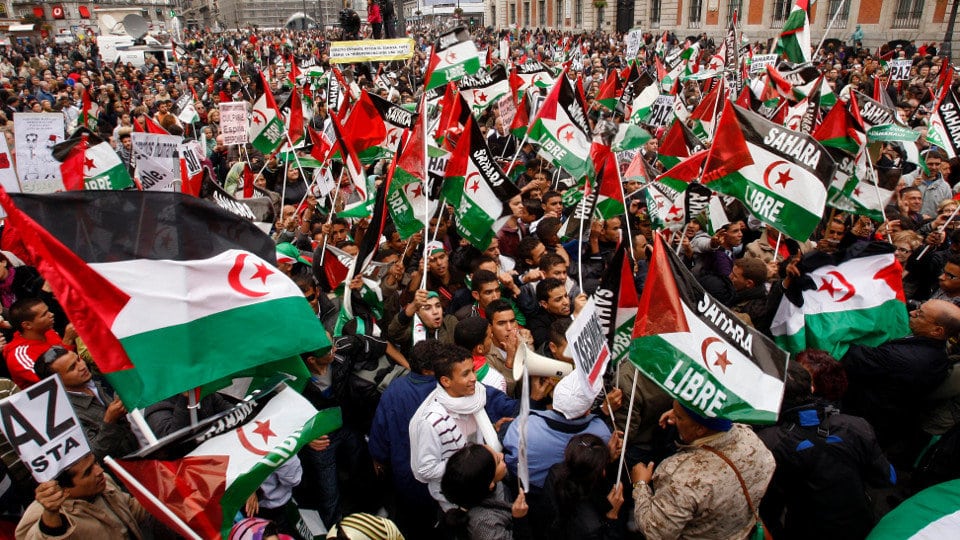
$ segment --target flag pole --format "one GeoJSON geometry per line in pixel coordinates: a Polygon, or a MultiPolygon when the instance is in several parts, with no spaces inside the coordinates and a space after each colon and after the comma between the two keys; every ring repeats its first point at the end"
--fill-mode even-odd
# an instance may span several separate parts
{"type": "Polygon", "coordinates": [[[689,224],[689,220],[684,226],[678,239],[676,253],[679,257],[680,252],[682,248],[682,242],[685,237],[688,230],[689,224]]]}
{"type": "MultiPolygon", "coordinates": [[[[333,199],[331,201],[331,207],[328,213],[326,224],[332,223],[333,216],[335,212],[336,203],[340,190],[340,181],[339,177],[336,181],[336,185],[333,199]]],[[[324,233],[324,237],[321,251],[320,264],[322,267],[325,257],[326,249],[328,241],[328,235],[324,233]]],[[[341,177],[344,171],[341,170],[341,177]]]]}
{"type": "MultiPolygon", "coordinates": [[[[879,178],[874,167],[872,156],[866,147],[862,150],[866,152],[871,176],[873,177],[874,190],[877,197],[883,221],[886,222],[887,220],[885,209],[885,204],[879,190],[879,178]]],[[[888,228],[887,233],[888,241],[892,243],[892,237],[888,228]]]]}
{"type": "Polygon", "coordinates": [[[430,186],[430,180],[428,172],[428,165],[429,161],[427,137],[429,137],[427,113],[426,86],[421,98],[421,122],[423,122],[423,161],[422,180],[425,189],[424,198],[424,213],[425,219],[423,237],[423,271],[420,288],[426,289],[428,270],[428,260],[429,256],[428,249],[430,211],[429,210],[430,186]]]}
{"type": "Polygon", "coordinates": [[[192,540],[202,540],[202,538],[187,524],[178,516],[169,510],[170,509],[132,475],[110,456],[105,456],[104,463],[126,483],[136,486],[141,492],[144,497],[158,510],[167,518],[171,520],[180,530],[177,532],[192,540]]]}
{"type": "Polygon", "coordinates": [[[627,417],[625,425],[617,472],[616,486],[621,485],[621,476],[620,472],[624,466],[625,454],[627,446],[627,437],[632,416],[634,402],[636,393],[639,370],[635,369],[630,398],[628,408],[627,417]]]}
{"type": "Polygon", "coordinates": [[[778,257],[779,257],[779,248],[781,244],[782,238],[782,234],[779,230],[774,251],[774,259],[773,257],[774,262],[776,262],[778,257]]]}
{"type": "MultiPolygon", "coordinates": [[[[958,205],[945,222],[940,226],[938,228],[937,232],[942,233],[945,229],[954,219],[960,209],[958,205]]],[[[917,257],[917,261],[924,256],[930,248],[930,244],[926,244],[921,252],[917,257]]],[[[889,231],[888,234],[889,237],[889,231]]]]}
{"type": "Polygon", "coordinates": [[[618,183],[621,194],[621,197],[624,202],[625,209],[624,210],[624,215],[630,251],[632,259],[636,262],[636,256],[633,243],[633,237],[630,225],[630,217],[629,206],[627,203],[625,192],[624,193],[622,178],[619,172],[619,163],[616,173],[617,173],[618,183]]]}
{"type": "Polygon", "coordinates": [[[847,0],[841,0],[830,22],[825,30],[824,34],[821,39],[817,47],[813,53],[810,57],[811,61],[816,57],[823,45],[828,35],[835,23],[843,7],[847,0]]]}
{"type": "Polygon", "coordinates": [[[516,151],[508,166],[507,170],[505,172],[506,175],[509,176],[520,153],[524,144],[525,144],[528,139],[528,133],[526,133],[518,146],[516,151]]]}

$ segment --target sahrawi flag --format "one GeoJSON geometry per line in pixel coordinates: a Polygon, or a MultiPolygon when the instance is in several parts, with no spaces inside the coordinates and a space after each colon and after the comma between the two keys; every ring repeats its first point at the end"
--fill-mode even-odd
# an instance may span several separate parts
{"type": "Polygon", "coordinates": [[[309,442],[340,427],[342,423],[340,408],[330,408],[318,413],[311,403],[290,387],[282,384],[278,390],[266,392],[250,397],[236,406],[218,421],[214,421],[192,436],[173,442],[191,451],[175,459],[107,460],[108,464],[142,505],[176,532],[186,538],[219,539],[228,537],[236,514],[243,511],[247,498],[258,489],[266,478],[309,442]]]}
{"type": "Polygon", "coordinates": [[[629,352],[631,337],[639,304],[634,281],[632,261],[627,252],[629,245],[625,242],[621,242],[609,264],[594,295],[597,315],[608,341],[608,345],[612,353],[611,363],[616,366],[629,352]]]}
{"type": "Polygon", "coordinates": [[[250,140],[255,149],[265,154],[273,153],[284,141],[284,123],[267,81],[261,72],[261,78],[264,92],[254,104],[249,131],[250,140]]]}
{"type": "Polygon", "coordinates": [[[660,236],[656,234],[653,254],[646,283],[639,304],[629,358],[645,375],[682,404],[704,416],[725,418],[733,421],[755,423],[774,423],[778,415],[784,388],[787,354],[762,334],[741,321],[737,316],[704,291],[677,256],[666,246],[660,236]]]}
{"type": "Polygon", "coordinates": [[[810,61],[811,51],[808,11],[809,0],[796,0],[792,10],[785,21],[774,52],[785,55],[788,60],[795,63],[801,63],[810,61]]]}
{"type": "Polygon", "coordinates": [[[875,347],[888,340],[902,337],[909,332],[908,317],[902,283],[902,268],[894,257],[892,245],[884,243],[870,243],[854,257],[836,265],[825,265],[808,272],[802,278],[802,305],[796,305],[784,295],[771,327],[771,332],[779,345],[791,352],[797,352],[810,348],[821,349],[840,359],[852,343],[875,347]]]}
{"type": "Polygon", "coordinates": [[[436,201],[430,201],[424,181],[428,173],[425,162],[423,122],[417,122],[408,143],[403,149],[390,178],[386,197],[388,208],[399,235],[405,240],[424,229],[429,216],[433,215],[437,205],[436,201]]]}
{"type": "Polygon", "coordinates": [[[476,73],[481,69],[481,63],[479,53],[467,30],[461,26],[451,31],[440,35],[433,48],[426,75],[425,92],[448,83],[476,73]]]}
{"type": "Polygon", "coordinates": [[[480,114],[495,103],[503,96],[511,92],[510,82],[505,67],[500,63],[489,71],[480,70],[477,74],[463,78],[458,83],[461,95],[475,113],[480,114]]]}
{"type": "Polygon", "coordinates": [[[564,169],[575,178],[584,178],[592,175],[594,169],[590,162],[591,132],[586,119],[585,108],[580,93],[573,88],[567,76],[564,73],[539,110],[528,134],[529,140],[539,145],[539,154],[550,161],[556,166],[564,169]]]}
{"type": "Polygon", "coordinates": [[[476,122],[471,115],[446,168],[443,195],[454,208],[457,230],[463,238],[479,249],[484,250],[506,221],[505,206],[504,202],[519,194],[519,190],[507,177],[496,163],[476,122]]]}
{"type": "Polygon", "coordinates": [[[49,195],[9,195],[0,190],[0,202],[8,215],[8,224],[20,233],[26,250],[58,298],[104,374],[129,409],[150,405],[173,395],[205,385],[229,384],[229,377],[255,375],[280,370],[296,375],[303,375],[303,365],[296,354],[330,348],[323,329],[299,288],[275,267],[275,243],[252,222],[195,197],[171,192],[72,192],[49,195]],[[294,362],[284,367],[267,364],[292,358],[294,362]]]}
{"type": "Polygon", "coordinates": [[[947,154],[950,160],[960,155],[960,103],[955,92],[950,87],[945,87],[942,95],[930,118],[930,127],[927,137],[927,141],[943,149],[947,154]]]}
{"type": "Polygon", "coordinates": [[[95,190],[118,190],[130,187],[133,183],[127,169],[114,149],[108,143],[84,128],[80,128],[68,139],[52,147],[52,157],[61,163],[60,170],[64,188],[69,191],[88,189],[95,190]]]}
{"type": "Polygon", "coordinates": [[[821,220],[827,195],[826,186],[834,176],[836,165],[828,152],[812,136],[789,130],[771,122],[756,114],[726,101],[716,134],[716,140],[723,142],[712,146],[704,168],[703,183],[715,191],[736,197],[761,221],[798,240],[808,239],[821,220]]]}
{"type": "Polygon", "coordinates": [[[960,536],[960,478],[932,486],[909,498],[883,517],[867,537],[867,540],[900,540],[904,539],[935,540],[960,536]]]}

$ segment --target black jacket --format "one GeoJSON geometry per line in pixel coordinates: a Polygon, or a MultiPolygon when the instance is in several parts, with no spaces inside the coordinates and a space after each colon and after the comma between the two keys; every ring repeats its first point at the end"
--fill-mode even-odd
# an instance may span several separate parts
{"type": "Polygon", "coordinates": [[[842,359],[849,381],[849,387],[843,401],[844,411],[866,418],[876,430],[881,446],[903,436],[904,430],[916,426],[918,413],[923,407],[928,394],[945,379],[950,363],[947,355],[944,341],[921,337],[912,336],[886,342],[878,347],[852,345],[842,359]]]}
{"type": "Polygon", "coordinates": [[[757,434],[775,457],[777,466],[773,478],[761,505],[761,515],[774,538],[795,539],[815,538],[819,540],[864,538],[876,521],[865,491],[866,485],[881,486],[894,484],[896,479],[890,464],[878,446],[873,430],[864,419],[836,412],[826,404],[813,402],[783,412],[777,425],[761,429],[757,434]]]}

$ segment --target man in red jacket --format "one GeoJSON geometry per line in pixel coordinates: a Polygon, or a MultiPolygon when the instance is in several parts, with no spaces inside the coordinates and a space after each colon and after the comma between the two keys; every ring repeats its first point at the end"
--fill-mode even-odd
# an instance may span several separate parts
{"type": "Polygon", "coordinates": [[[15,331],[13,339],[4,347],[3,352],[7,367],[13,380],[22,390],[39,381],[34,371],[34,362],[53,345],[61,345],[72,350],[77,336],[72,325],[68,323],[62,339],[53,329],[54,323],[54,315],[42,300],[35,298],[27,298],[16,301],[10,308],[10,322],[15,331]]]}

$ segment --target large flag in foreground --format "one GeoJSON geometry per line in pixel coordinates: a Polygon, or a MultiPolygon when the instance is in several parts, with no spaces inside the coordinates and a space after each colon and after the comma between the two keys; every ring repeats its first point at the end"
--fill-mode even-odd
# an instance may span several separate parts
{"type": "Polygon", "coordinates": [[[153,455],[169,454],[171,445],[177,447],[175,456],[164,455],[164,460],[157,459],[108,461],[109,465],[143,506],[178,533],[189,538],[197,535],[205,540],[227,538],[235,515],[244,509],[245,500],[257,490],[267,477],[309,442],[340,427],[342,423],[340,408],[326,409],[318,413],[311,403],[291,388],[282,385],[275,391],[264,392],[250,397],[215,421],[205,424],[203,431],[189,430],[183,438],[173,435],[169,443],[154,450],[153,455]],[[170,512],[177,517],[185,527],[168,518],[170,512]]]}
{"type": "Polygon", "coordinates": [[[826,186],[834,176],[836,165],[828,152],[812,136],[787,129],[749,111],[727,101],[717,128],[716,140],[724,143],[712,145],[703,174],[704,183],[713,190],[738,198],[761,221],[798,240],[807,240],[821,220],[827,196],[826,186]]]}
{"type": "Polygon", "coordinates": [[[898,540],[905,539],[930,540],[957,537],[960,533],[960,478],[932,486],[909,498],[883,517],[871,533],[867,536],[867,540],[898,540]]]}
{"type": "Polygon", "coordinates": [[[661,236],[656,234],[653,254],[646,283],[639,304],[630,352],[631,361],[650,379],[685,406],[706,417],[719,417],[739,422],[774,423],[777,418],[784,388],[787,354],[762,334],[741,321],[738,317],[705,292],[675,254],[665,246],[661,236]]]}
{"type": "MultiPolygon", "coordinates": [[[[128,408],[144,407],[172,395],[262,367],[266,364],[330,346],[323,329],[299,288],[275,267],[275,244],[254,223],[195,197],[169,192],[72,192],[49,195],[10,195],[0,190],[0,202],[8,215],[8,224],[18,231],[32,260],[49,283],[101,369],[128,408]]],[[[292,366],[303,366],[297,357],[292,366]]]]}
{"type": "Polygon", "coordinates": [[[803,276],[802,301],[797,305],[785,295],[771,325],[771,332],[779,345],[792,353],[811,348],[821,349],[840,359],[852,343],[868,346],[877,346],[888,340],[903,337],[909,333],[908,315],[902,283],[902,269],[894,257],[892,245],[884,243],[871,243],[853,257],[837,265],[824,265],[809,272],[803,276]]]}
{"type": "Polygon", "coordinates": [[[519,189],[511,182],[496,163],[476,122],[471,115],[446,168],[443,195],[454,208],[457,230],[461,236],[479,249],[484,250],[506,221],[508,209],[504,203],[519,193],[519,189]]]}

